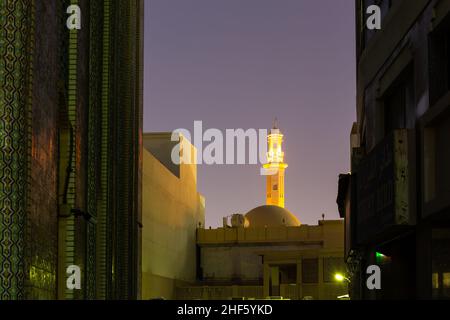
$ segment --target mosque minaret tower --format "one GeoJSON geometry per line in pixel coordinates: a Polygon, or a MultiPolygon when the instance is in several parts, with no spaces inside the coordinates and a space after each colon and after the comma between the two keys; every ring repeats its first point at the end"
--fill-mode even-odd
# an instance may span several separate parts
{"type": "Polygon", "coordinates": [[[284,153],[282,147],[283,139],[283,135],[278,128],[276,120],[273,127],[267,138],[268,142],[267,163],[263,165],[264,171],[267,174],[266,179],[266,205],[275,205],[284,208],[285,206],[285,182],[284,184],[285,171],[288,166],[288,164],[284,162],[284,153]]]}
{"type": "Polygon", "coordinates": [[[286,227],[300,226],[301,224],[297,217],[285,208],[285,182],[284,184],[285,171],[288,166],[284,161],[284,153],[282,147],[283,139],[283,135],[278,127],[276,119],[274,125],[267,138],[267,163],[263,165],[263,171],[266,176],[266,204],[251,210],[245,215],[245,226],[250,228],[267,227],[288,226],[286,227]]]}

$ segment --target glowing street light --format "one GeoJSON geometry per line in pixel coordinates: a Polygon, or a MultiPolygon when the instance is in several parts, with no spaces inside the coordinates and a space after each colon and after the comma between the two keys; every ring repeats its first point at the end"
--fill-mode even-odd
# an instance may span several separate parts
{"type": "Polygon", "coordinates": [[[337,273],[336,275],[335,273],[335,279],[340,282],[344,281],[345,279],[345,277],[341,274],[337,273]]]}
{"type": "Polygon", "coordinates": [[[340,273],[336,273],[335,276],[335,280],[339,282],[347,281],[350,282],[350,280],[342,274],[340,273]]]}

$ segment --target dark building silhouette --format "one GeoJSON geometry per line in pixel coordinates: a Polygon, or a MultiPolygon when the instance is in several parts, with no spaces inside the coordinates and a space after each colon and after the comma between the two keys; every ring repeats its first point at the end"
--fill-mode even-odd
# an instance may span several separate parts
{"type": "Polygon", "coordinates": [[[0,299],[138,299],[140,271],[140,206],[142,103],[142,54],[143,0],[81,0],[75,1],[1,0],[0,8],[0,299]],[[68,7],[75,4],[81,8],[81,30],[69,30],[66,25],[68,7]],[[79,266],[81,270],[81,290],[68,290],[66,268],[71,265],[79,266]]]}
{"type": "Polygon", "coordinates": [[[346,258],[349,271],[351,297],[355,299],[403,299],[407,298],[450,299],[450,51],[450,1],[409,0],[390,1],[356,1],[357,44],[357,121],[352,128],[351,141],[352,174],[340,175],[338,201],[341,216],[346,218],[346,258]],[[373,4],[380,5],[382,12],[382,30],[368,30],[365,25],[367,17],[366,8],[373,4]],[[381,267],[381,290],[368,290],[366,284],[366,267],[375,264],[381,267]]]}

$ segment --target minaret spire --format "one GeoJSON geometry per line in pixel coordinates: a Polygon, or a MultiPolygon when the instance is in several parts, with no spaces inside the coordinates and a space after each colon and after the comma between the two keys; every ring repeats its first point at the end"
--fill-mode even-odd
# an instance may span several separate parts
{"type": "Polygon", "coordinates": [[[273,123],[273,129],[278,129],[278,119],[279,118],[275,117],[273,123]]]}
{"type": "Polygon", "coordinates": [[[263,166],[266,172],[273,173],[272,175],[267,175],[266,182],[266,205],[275,205],[284,208],[285,204],[285,196],[284,183],[285,169],[289,166],[284,161],[284,153],[282,149],[283,135],[278,127],[278,121],[275,117],[273,128],[268,136],[268,150],[267,155],[268,163],[263,166]]]}

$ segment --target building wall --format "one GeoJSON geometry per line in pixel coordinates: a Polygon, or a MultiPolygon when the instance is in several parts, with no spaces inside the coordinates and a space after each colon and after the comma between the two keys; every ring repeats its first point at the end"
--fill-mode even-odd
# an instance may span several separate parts
{"type": "MultiPolygon", "coordinates": [[[[147,299],[162,297],[170,299],[175,298],[175,287],[177,283],[192,282],[196,280],[197,264],[196,231],[199,226],[204,226],[205,220],[204,214],[205,206],[204,199],[197,191],[197,171],[195,164],[181,164],[176,170],[172,163],[166,165],[152,154],[151,146],[156,146],[154,152],[160,158],[171,162],[170,157],[160,157],[161,145],[172,145],[169,134],[145,134],[144,139],[144,145],[143,166],[143,175],[142,190],[143,194],[142,209],[142,298],[147,299]],[[153,141],[158,140],[162,143],[147,143],[149,139],[153,141]],[[174,170],[179,173],[179,177],[174,174],[174,170]]],[[[166,153],[172,150],[168,148],[162,148],[166,153]]],[[[194,147],[189,144],[190,149],[194,152],[194,147]]]]}
{"type": "Polygon", "coordinates": [[[301,299],[307,297],[314,299],[334,299],[347,293],[347,284],[330,280],[329,272],[340,272],[345,274],[344,255],[344,225],[342,220],[336,221],[320,221],[317,226],[303,225],[299,227],[233,228],[203,229],[197,230],[197,242],[200,248],[201,275],[197,282],[194,286],[180,286],[177,290],[177,297],[185,299],[216,299],[243,298],[256,298],[261,299],[270,296],[282,296],[289,299],[301,299]],[[311,259],[317,262],[311,271],[315,274],[315,279],[309,283],[307,279],[302,279],[302,266],[311,259]],[[280,273],[279,290],[275,293],[270,287],[274,280],[272,276],[273,270],[280,273]],[[336,259],[339,266],[336,270],[331,270],[326,264],[329,259],[336,259]],[[289,274],[283,271],[287,267],[295,274],[289,274]],[[323,275],[328,271],[328,279],[323,275]]]}
{"type": "Polygon", "coordinates": [[[0,249],[2,253],[0,257],[0,299],[44,298],[51,299],[56,297],[57,241],[57,142],[58,92],[55,85],[60,78],[58,69],[59,59],[58,5],[54,2],[18,1],[1,1],[0,6],[0,13],[2,17],[0,39],[2,43],[0,50],[0,83],[0,116],[2,120],[0,127],[1,178],[0,193],[0,249]],[[32,17],[38,15],[48,23],[36,23],[32,17]]]}
{"type": "Polygon", "coordinates": [[[263,272],[262,257],[258,255],[258,249],[263,249],[264,247],[259,248],[254,246],[250,247],[230,246],[214,246],[212,247],[206,247],[201,249],[201,254],[200,258],[201,264],[201,280],[208,282],[233,282],[234,279],[237,282],[247,283],[252,282],[257,283],[262,282],[263,272]]]}
{"type": "Polygon", "coordinates": [[[202,247],[206,247],[212,245],[232,245],[237,243],[245,245],[252,244],[259,244],[263,245],[269,243],[277,244],[303,242],[316,243],[321,243],[324,248],[340,247],[343,246],[343,220],[326,220],[324,221],[319,221],[318,225],[314,226],[308,225],[303,225],[299,227],[290,227],[244,228],[228,228],[206,229],[199,229],[197,232],[197,243],[202,247]]]}
{"type": "Polygon", "coordinates": [[[60,63],[59,56],[59,41],[58,24],[60,20],[56,13],[59,7],[56,2],[50,2],[34,1],[34,12],[48,23],[35,23],[33,30],[35,40],[34,55],[32,60],[33,68],[33,74],[31,107],[32,121],[30,167],[29,171],[30,187],[33,191],[28,194],[28,209],[25,232],[25,253],[24,260],[27,264],[24,268],[30,272],[25,273],[24,290],[24,296],[31,299],[56,299],[57,243],[57,209],[58,201],[57,197],[58,155],[58,133],[57,129],[58,113],[58,89],[54,84],[60,81],[58,68],[60,63]]]}
{"type": "MultiPolygon", "coordinates": [[[[445,274],[449,272],[447,254],[443,251],[433,249],[434,234],[448,234],[450,217],[448,149],[445,145],[449,138],[450,78],[450,49],[450,5],[449,1],[429,0],[407,1],[382,1],[383,15],[381,30],[375,32],[365,29],[365,8],[374,1],[356,1],[357,41],[357,121],[351,134],[359,142],[352,145],[352,190],[347,199],[350,219],[346,219],[349,224],[349,267],[354,270],[354,284],[358,283],[355,297],[375,299],[424,298],[449,298],[450,287],[446,285],[445,274]],[[376,210],[381,211],[387,203],[380,195],[379,183],[363,183],[359,177],[369,177],[370,173],[363,170],[361,164],[375,156],[372,174],[383,169],[382,158],[393,163],[403,156],[397,149],[389,155],[382,150],[389,145],[389,137],[395,129],[396,134],[408,131],[407,139],[400,139],[404,146],[407,141],[409,152],[403,159],[407,164],[402,178],[394,173],[386,174],[381,180],[409,181],[403,191],[397,189],[388,195],[391,203],[401,204],[408,218],[400,222],[397,207],[388,207],[383,214],[395,220],[393,229],[386,228],[386,224],[373,224],[370,230],[360,228],[358,220],[362,221],[367,210],[358,209],[357,195],[367,191],[366,197],[379,197],[376,210]],[[384,289],[376,293],[365,290],[365,267],[369,264],[379,264],[386,279],[384,289]],[[379,262],[374,252],[383,252],[392,259],[387,262],[379,262]],[[365,241],[357,241],[362,235],[366,236],[365,241]]],[[[436,247],[447,246],[450,242],[448,236],[439,236],[436,247]]],[[[375,218],[381,220],[379,213],[375,218]]]]}
{"type": "Polygon", "coordinates": [[[262,283],[264,274],[263,261],[263,252],[272,251],[292,251],[310,248],[321,248],[321,245],[317,245],[313,244],[309,245],[296,244],[288,245],[273,243],[265,243],[259,245],[231,246],[216,246],[202,247],[200,256],[202,276],[202,281],[212,283],[217,282],[245,283],[249,284],[256,283],[262,283]]]}
{"type": "Polygon", "coordinates": [[[47,1],[26,0],[0,0],[0,83],[0,252],[0,299],[75,299],[138,298],[138,265],[139,225],[140,151],[142,120],[142,26],[143,1],[79,0],[47,1]],[[82,290],[66,290],[66,267],[75,264],[81,268],[82,290]],[[82,29],[69,31],[66,26],[67,6],[77,4],[81,9],[82,29]]]}
{"type": "Polygon", "coordinates": [[[348,292],[348,282],[337,282],[334,277],[336,273],[346,275],[346,268],[343,255],[343,247],[338,247],[325,249],[309,247],[305,246],[303,250],[287,252],[285,253],[273,250],[268,252],[264,255],[264,282],[263,291],[265,297],[279,295],[291,299],[335,300],[340,296],[345,296],[348,292]],[[283,280],[283,275],[276,276],[279,286],[278,291],[271,287],[274,282],[274,268],[277,273],[282,271],[281,269],[288,265],[292,266],[296,272],[296,277],[283,280]],[[312,267],[310,262],[314,262],[312,267]]]}

